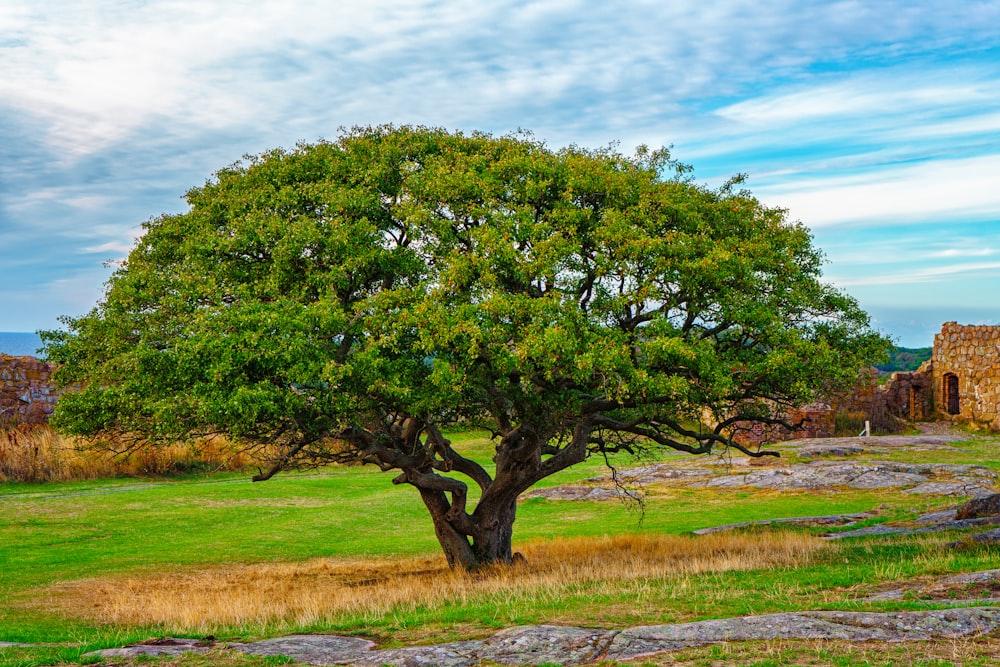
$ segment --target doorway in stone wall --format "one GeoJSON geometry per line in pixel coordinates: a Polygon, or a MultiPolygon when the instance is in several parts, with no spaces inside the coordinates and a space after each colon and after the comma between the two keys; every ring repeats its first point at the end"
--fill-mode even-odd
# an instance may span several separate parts
{"type": "Polygon", "coordinates": [[[957,375],[953,373],[948,373],[943,377],[944,385],[944,396],[948,414],[955,415],[960,414],[959,380],[957,375]]]}

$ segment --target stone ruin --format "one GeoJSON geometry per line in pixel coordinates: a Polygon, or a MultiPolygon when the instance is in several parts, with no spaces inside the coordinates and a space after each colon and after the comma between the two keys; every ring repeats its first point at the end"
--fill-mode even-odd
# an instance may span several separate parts
{"type": "Polygon", "coordinates": [[[1000,431],[1000,326],[966,325],[948,321],[934,340],[932,358],[915,371],[894,373],[886,384],[879,387],[875,370],[863,374],[854,390],[849,395],[829,397],[826,402],[803,407],[790,412],[786,421],[802,424],[798,430],[790,431],[784,427],[749,423],[739,425],[741,430],[736,437],[737,441],[753,446],[799,438],[833,437],[836,414],[847,414],[862,422],[869,421],[875,431],[892,432],[905,422],[939,420],[968,423],[1000,431]]]}
{"type": "Polygon", "coordinates": [[[989,427],[993,430],[1000,430],[1000,326],[976,325],[961,325],[949,321],[935,337],[931,359],[914,372],[893,374],[890,380],[880,391],[887,411],[896,417],[909,420],[945,420],[989,427]]]}
{"type": "Polygon", "coordinates": [[[46,423],[53,410],[59,393],[51,379],[53,365],[29,356],[12,356],[0,354],[0,425],[16,423],[39,424],[46,423]]]}

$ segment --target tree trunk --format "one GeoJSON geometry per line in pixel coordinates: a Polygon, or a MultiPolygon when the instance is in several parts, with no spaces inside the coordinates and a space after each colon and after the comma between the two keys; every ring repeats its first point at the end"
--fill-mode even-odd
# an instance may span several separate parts
{"type": "Polygon", "coordinates": [[[513,524],[516,516],[516,501],[506,502],[497,507],[480,506],[470,519],[473,523],[470,536],[458,531],[448,518],[447,514],[449,507],[445,494],[437,491],[420,489],[421,496],[431,515],[436,536],[450,567],[455,568],[460,567],[470,572],[494,563],[510,564],[513,560],[512,547],[513,524]]]}
{"type": "Polygon", "coordinates": [[[515,500],[490,507],[479,506],[472,516],[477,523],[476,530],[473,535],[472,550],[480,566],[492,563],[510,564],[513,558],[512,545],[513,524],[516,517],[516,498],[515,500]]]}
{"type": "Polygon", "coordinates": [[[435,534],[451,568],[461,567],[468,571],[476,569],[480,564],[466,536],[455,529],[448,520],[447,513],[450,508],[444,493],[436,490],[418,489],[424,502],[430,513],[435,530],[435,534]]]}

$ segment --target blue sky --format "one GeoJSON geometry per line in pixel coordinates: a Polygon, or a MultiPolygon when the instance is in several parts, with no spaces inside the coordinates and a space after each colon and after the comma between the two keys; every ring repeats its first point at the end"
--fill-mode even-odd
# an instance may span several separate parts
{"type": "Polygon", "coordinates": [[[0,13],[0,332],[56,327],[56,316],[84,314],[97,300],[111,271],[104,264],[126,256],[141,222],[160,213],[184,211],[183,193],[245,154],[336,135],[338,127],[357,124],[410,123],[503,133],[525,127],[552,146],[671,145],[675,157],[694,166],[696,179],[714,185],[741,171],[757,196],[807,224],[827,256],[826,278],[858,298],[879,327],[909,347],[928,345],[943,321],[1000,324],[1000,1],[894,1],[578,1],[366,0],[362,2],[159,0],[4,0],[0,13]]]}

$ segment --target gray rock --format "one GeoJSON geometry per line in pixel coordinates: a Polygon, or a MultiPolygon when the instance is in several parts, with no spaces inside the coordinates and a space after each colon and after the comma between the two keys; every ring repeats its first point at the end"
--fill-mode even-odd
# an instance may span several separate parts
{"type": "Polygon", "coordinates": [[[995,544],[1000,543],[1000,528],[973,535],[964,539],[948,543],[945,546],[949,548],[960,548],[968,546],[973,546],[983,544],[995,544]]]}
{"type": "Polygon", "coordinates": [[[799,455],[803,457],[836,456],[841,457],[850,456],[874,450],[859,445],[835,444],[830,444],[826,445],[809,445],[802,447],[798,450],[799,455]]]}
{"type": "Polygon", "coordinates": [[[920,524],[939,524],[945,522],[951,521],[955,519],[955,509],[950,509],[946,510],[932,512],[921,515],[915,520],[915,523],[920,524]]]}
{"type": "Polygon", "coordinates": [[[597,659],[609,645],[616,633],[607,631],[557,626],[521,626],[504,630],[485,641],[484,647],[477,657],[508,665],[531,665],[546,664],[569,665],[585,663],[597,659]]]}
{"type": "MultiPolygon", "coordinates": [[[[725,641],[780,639],[819,639],[903,641],[962,637],[996,631],[1000,626],[1000,607],[970,607],[966,608],[890,613],[824,611],[797,612],[669,625],[634,627],[620,632],[557,626],[523,626],[504,630],[483,641],[469,641],[377,651],[371,641],[358,638],[328,635],[297,635],[226,647],[259,656],[286,656],[312,665],[352,665],[358,667],[389,665],[396,667],[469,667],[485,660],[507,665],[577,665],[602,659],[629,660],[677,649],[725,641]]],[[[195,640],[165,639],[123,648],[91,652],[86,657],[133,657],[143,655],[173,655],[185,651],[204,651],[210,648],[195,640]]]]}
{"type": "Polygon", "coordinates": [[[851,641],[883,640],[888,641],[921,640],[962,637],[991,632],[1000,627],[1000,609],[988,607],[888,613],[821,611],[774,614],[763,616],[706,621],[674,625],[637,627],[622,631],[614,639],[605,657],[610,660],[631,660],[674,649],[725,641],[776,639],[837,639],[851,641]]]}
{"type": "Polygon", "coordinates": [[[805,612],[805,614],[850,628],[857,628],[861,634],[868,632],[884,633],[887,641],[920,640],[935,638],[955,638],[991,632],[1000,627],[1000,608],[982,607],[978,608],[962,608],[912,612],[892,612],[888,613],[827,611],[805,612]]]}
{"type": "Polygon", "coordinates": [[[862,599],[865,601],[888,601],[901,599],[905,596],[906,591],[902,589],[894,589],[892,590],[872,594],[862,599]]]}
{"type": "MultiPolygon", "coordinates": [[[[617,471],[618,478],[624,482],[629,482],[641,484],[666,483],[707,477],[713,474],[711,470],[704,468],[679,468],[669,464],[654,464],[617,471]]],[[[607,482],[612,480],[612,476],[608,475],[587,479],[591,482],[607,482]]]]}
{"type": "MultiPolygon", "coordinates": [[[[880,524],[859,529],[826,535],[825,539],[838,539],[846,537],[852,537],[870,535],[879,535],[894,534],[902,536],[949,530],[957,530],[992,524],[1000,524],[1000,517],[983,517],[974,519],[956,520],[946,520],[941,522],[914,528],[891,526],[880,524]]],[[[959,541],[945,546],[953,546],[963,542],[959,541]]]]}
{"type": "MultiPolygon", "coordinates": [[[[981,466],[949,464],[915,464],[883,461],[861,462],[815,461],[809,463],[792,465],[787,467],[752,471],[747,473],[724,476],[705,482],[702,486],[727,488],[743,486],[776,489],[807,489],[814,490],[841,486],[852,488],[868,489],[913,487],[941,480],[933,478],[965,476],[955,484],[967,484],[971,487],[991,485],[996,477],[995,473],[981,466]]],[[[947,486],[940,489],[953,493],[959,487],[947,486]]]]}
{"type": "Polygon", "coordinates": [[[853,530],[835,533],[825,536],[828,539],[840,539],[852,537],[878,535],[901,534],[911,534],[915,531],[899,527],[888,526],[883,524],[878,524],[853,530]]]}
{"type": "Polygon", "coordinates": [[[208,651],[213,647],[201,640],[181,638],[161,638],[120,648],[103,649],[86,653],[81,657],[99,657],[110,658],[121,657],[128,658],[142,656],[178,656],[186,652],[203,653],[208,651]]]}
{"type": "Polygon", "coordinates": [[[938,583],[945,584],[962,584],[991,583],[1000,580],[1000,569],[988,570],[961,574],[941,579],[938,583]]]}
{"type": "Polygon", "coordinates": [[[899,435],[860,437],[806,438],[782,442],[783,445],[801,449],[816,446],[843,446],[860,447],[869,451],[877,447],[884,447],[913,449],[956,450],[957,448],[947,446],[947,443],[962,441],[969,439],[968,435],[957,431],[952,433],[941,434],[899,435]]]}
{"type": "Polygon", "coordinates": [[[956,519],[965,519],[1000,515],[1000,494],[994,493],[983,497],[976,498],[960,506],[956,511],[956,519]]]}
{"type": "Polygon", "coordinates": [[[483,641],[465,641],[433,646],[423,646],[375,651],[360,658],[352,660],[349,664],[358,667],[380,667],[384,665],[391,665],[395,667],[469,667],[481,661],[474,656],[482,649],[483,641]]]}
{"type": "Polygon", "coordinates": [[[335,665],[344,664],[363,657],[375,648],[374,642],[356,637],[329,635],[291,635],[247,644],[235,645],[234,648],[249,655],[262,656],[285,656],[313,665],[335,665]]]}
{"type": "Polygon", "coordinates": [[[554,500],[616,500],[641,495],[635,491],[630,491],[627,495],[623,490],[616,488],[594,487],[586,486],[567,485],[561,486],[542,488],[534,490],[524,495],[525,498],[544,498],[554,500]]]}
{"type": "Polygon", "coordinates": [[[783,518],[735,523],[694,530],[694,534],[699,535],[708,534],[746,527],[779,524],[804,525],[850,525],[859,520],[872,517],[870,513],[848,514],[783,518]]]}
{"type": "Polygon", "coordinates": [[[30,644],[26,644],[17,642],[12,642],[0,641],[0,648],[19,647],[23,647],[30,646],[30,644]]]}
{"type": "Polygon", "coordinates": [[[993,490],[974,483],[970,483],[966,481],[958,481],[954,482],[927,482],[903,491],[905,493],[980,498],[994,494],[993,490]]]}

